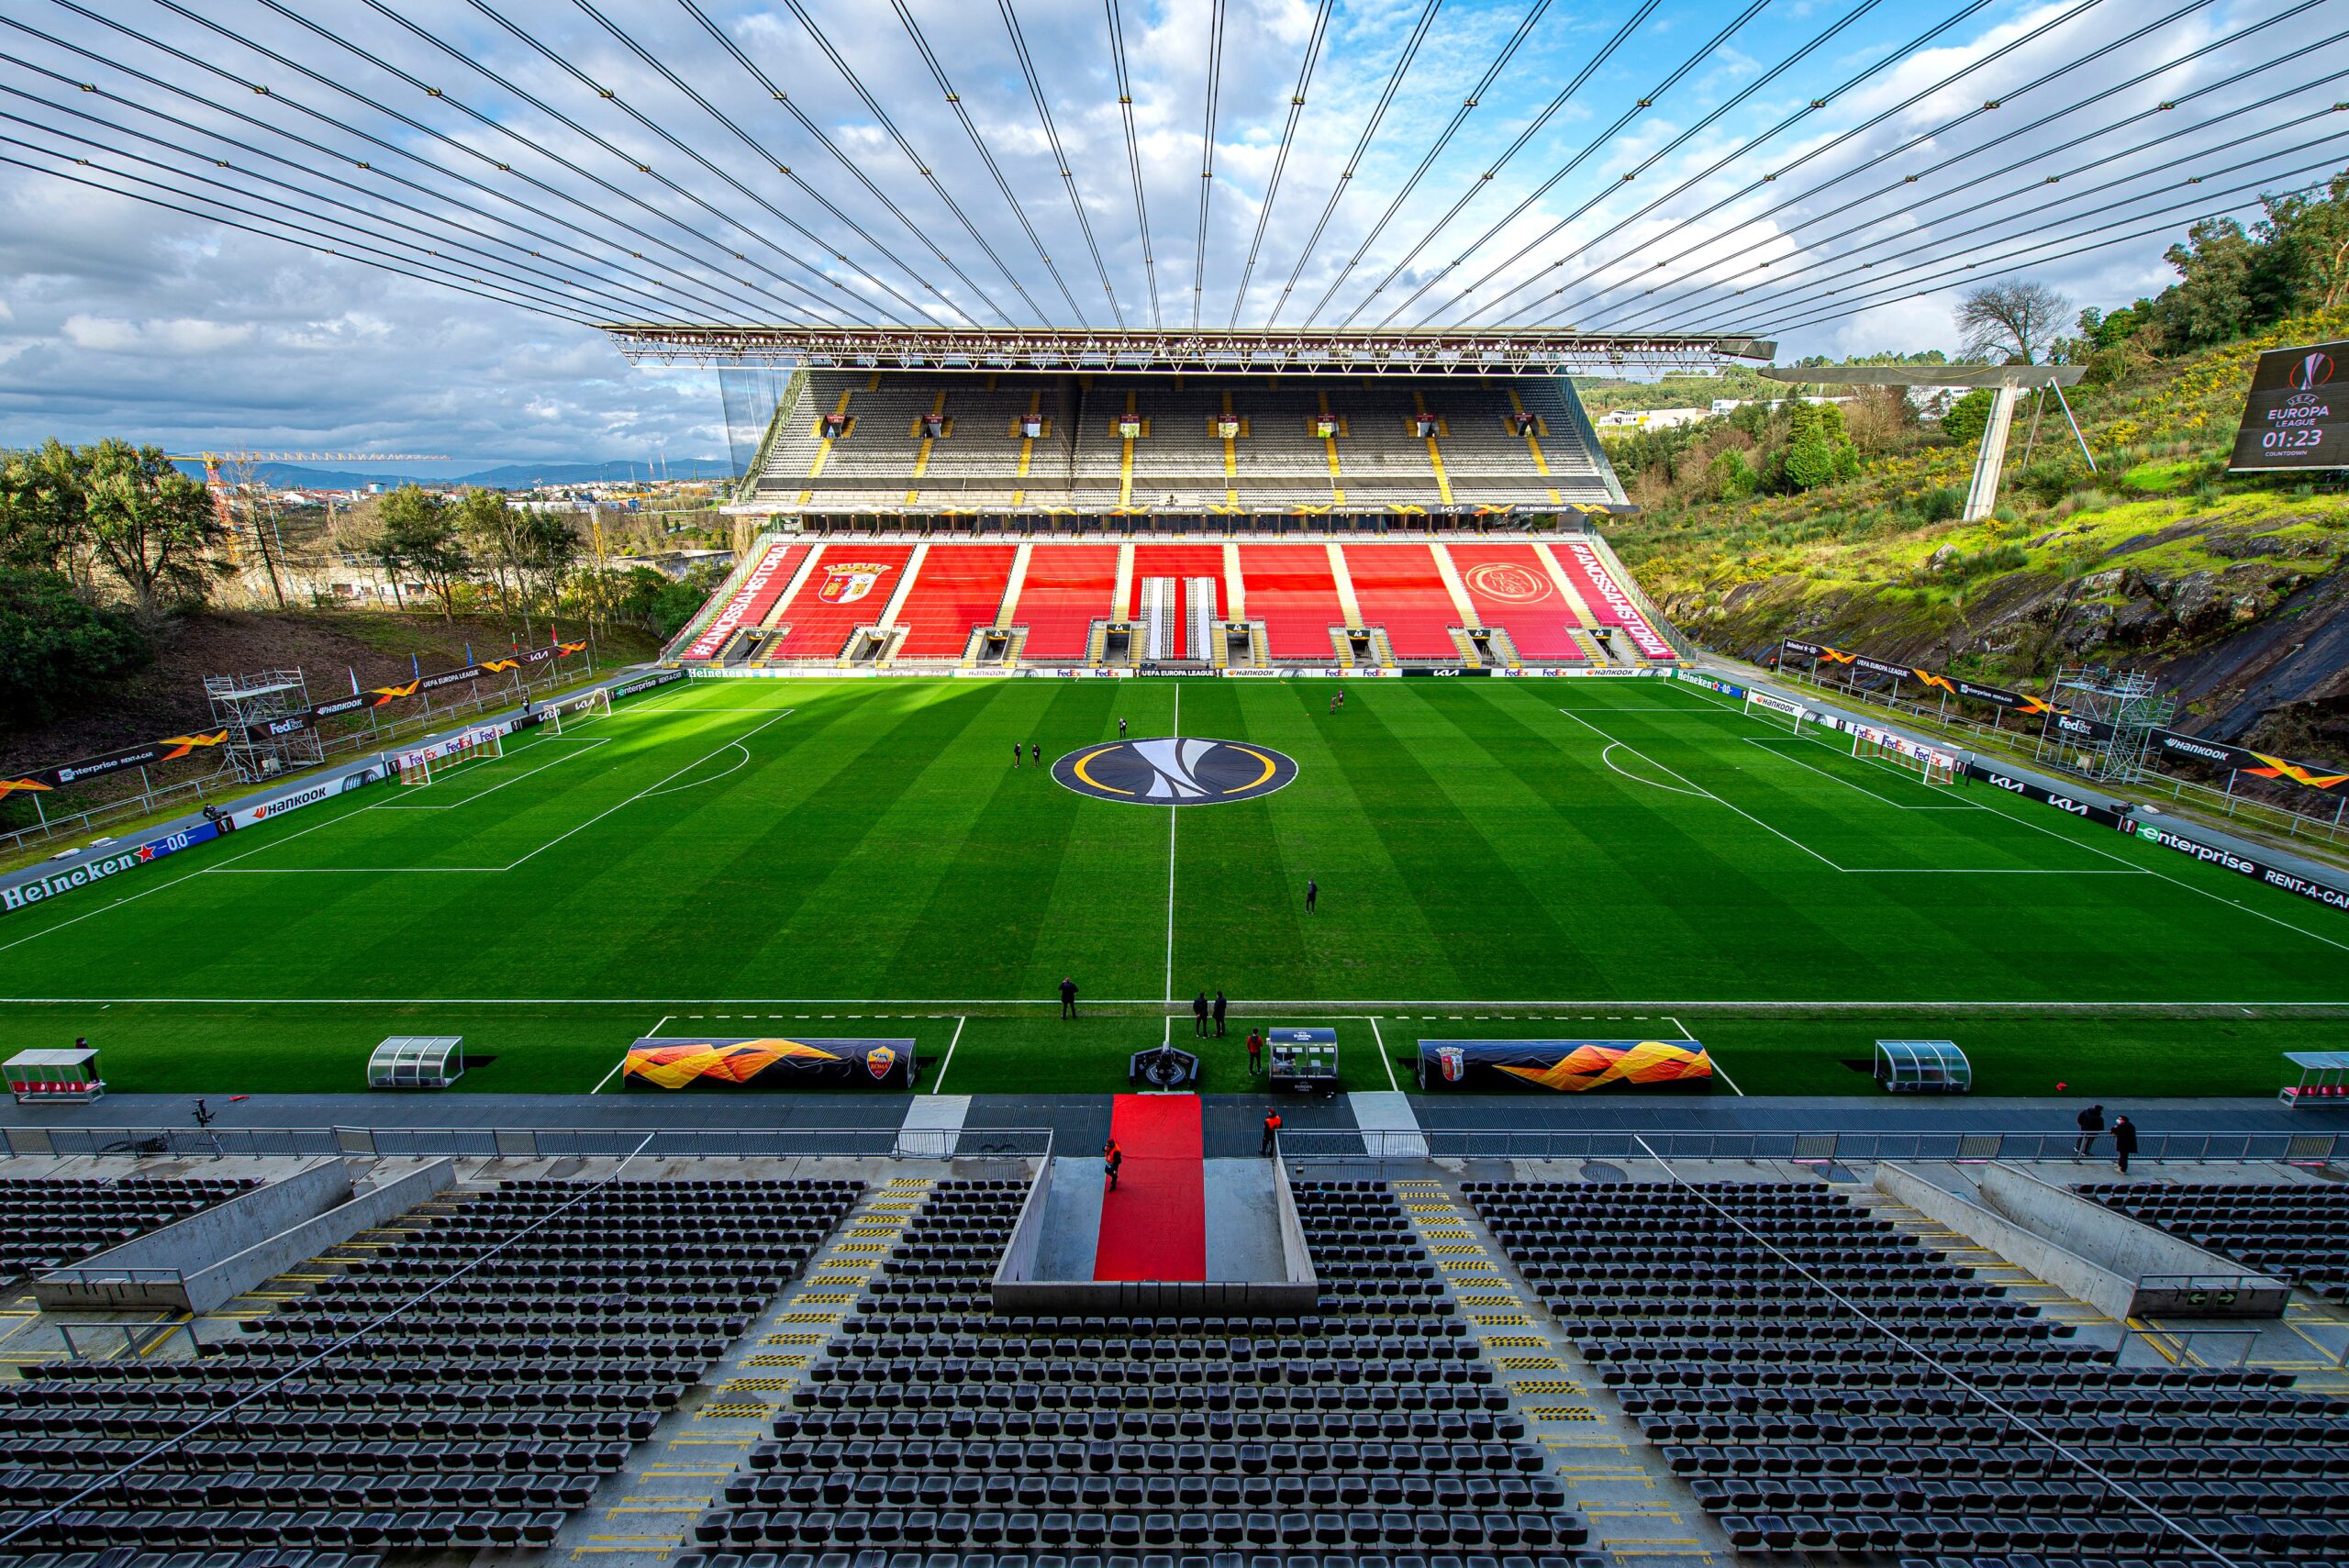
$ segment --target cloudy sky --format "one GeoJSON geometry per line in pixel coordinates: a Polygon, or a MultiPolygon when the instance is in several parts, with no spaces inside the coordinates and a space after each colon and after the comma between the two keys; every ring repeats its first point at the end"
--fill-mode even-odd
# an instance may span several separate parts
{"type": "Polygon", "coordinates": [[[726,438],[713,375],[629,370],[593,325],[603,320],[1557,326],[1609,330],[1750,330],[1778,338],[1781,356],[1954,346],[1950,307],[1965,286],[2020,272],[2108,307],[2165,284],[2161,250],[2192,220],[2349,164],[2349,3],[2295,0],[0,0],[0,446],[117,433],[170,444],[449,453],[457,470],[502,462],[723,456],[726,438]]]}

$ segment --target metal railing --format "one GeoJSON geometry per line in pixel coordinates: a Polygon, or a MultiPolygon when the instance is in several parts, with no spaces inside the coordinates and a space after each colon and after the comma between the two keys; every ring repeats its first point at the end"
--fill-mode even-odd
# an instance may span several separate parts
{"type": "MultiPolygon", "coordinates": [[[[2077,1131],[1533,1130],[1424,1128],[1408,1130],[1284,1129],[1279,1137],[1283,1157],[1291,1162],[1498,1159],[1519,1161],[1740,1161],[1819,1162],[2043,1161],[2078,1162],[2085,1172],[2110,1169],[2110,1138],[2099,1138],[2094,1152],[2077,1157],[2077,1131]]],[[[2132,1162],[2326,1162],[2341,1151],[2342,1136],[2317,1132],[2142,1132],[2132,1162]]]]}
{"type": "Polygon", "coordinates": [[[893,1126],[863,1128],[644,1129],[445,1127],[434,1128],[150,1128],[60,1126],[0,1128],[0,1156],[270,1157],[302,1156],[532,1158],[619,1158],[642,1149],[642,1157],[763,1159],[833,1158],[928,1160],[956,1158],[1050,1158],[1053,1138],[1050,1128],[903,1128],[893,1126]]]}

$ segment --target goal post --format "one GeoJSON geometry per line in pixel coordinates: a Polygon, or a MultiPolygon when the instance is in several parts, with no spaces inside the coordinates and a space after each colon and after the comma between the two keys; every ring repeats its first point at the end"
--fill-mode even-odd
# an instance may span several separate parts
{"type": "Polygon", "coordinates": [[[1852,754],[1858,759],[1878,762],[1917,775],[1921,782],[1932,786],[1954,784],[1957,760],[1953,754],[1871,726],[1860,726],[1854,728],[1852,754]]]}
{"type": "Polygon", "coordinates": [[[1743,706],[1745,717],[1759,718],[1775,726],[1783,727],[1798,735],[1803,722],[1809,714],[1801,705],[1770,693],[1748,689],[1743,706]]]}
{"type": "Polygon", "coordinates": [[[398,761],[398,782],[403,786],[428,786],[434,782],[429,759],[420,752],[402,754],[398,761]]]}

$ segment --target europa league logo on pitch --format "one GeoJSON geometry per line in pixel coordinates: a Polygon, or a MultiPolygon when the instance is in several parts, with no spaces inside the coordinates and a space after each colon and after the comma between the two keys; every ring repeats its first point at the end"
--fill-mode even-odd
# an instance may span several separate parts
{"type": "Polygon", "coordinates": [[[1164,738],[1105,743],[1074,751],[1055,761],[1052,773],[1064,787],[1097,798],[1137,804],[1174,806],[1230,803],[1270,794],[1290,784],[1298,771],[1295,762],[1282,753],[1256,745],[1192,738],[1164,738]]]}

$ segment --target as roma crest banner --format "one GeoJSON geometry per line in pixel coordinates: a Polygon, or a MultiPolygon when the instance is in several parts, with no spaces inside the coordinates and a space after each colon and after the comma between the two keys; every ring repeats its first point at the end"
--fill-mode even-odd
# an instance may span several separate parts
{"type": "Polygon", "coordinates": [[[911,1089],[918,1069],[914,1039],[835,1039],[764,1037],[643,1037],[630,1046],[621,1065],[622,1087],[662,1090],[855,1088],[911,1089]]]}
{"type": "Polygon", "coordinates": [[[1537,1090],[1564,1093],[1627,1092],[1709,1093],[1713,1075],[1709,1056],[1695,1040],[1486,1040],[1424,1039],[1419,1041],[1418,1079],[1422,1090],[1494,1092],[1537,1090]]]}

